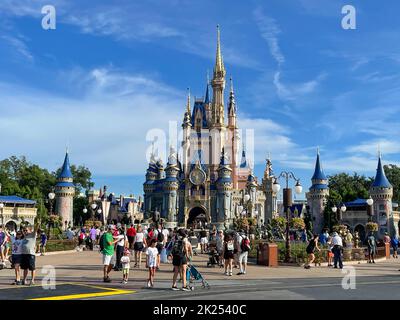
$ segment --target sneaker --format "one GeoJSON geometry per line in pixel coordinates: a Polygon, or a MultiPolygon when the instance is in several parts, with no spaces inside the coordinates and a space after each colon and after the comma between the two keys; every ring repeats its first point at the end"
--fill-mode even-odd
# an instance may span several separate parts
{"type": "Polygon", "coordinates": [[[243,271],[243,275],[246,275],[246,271],[243,271]]]}
{"type": "Polygon", "coordinates": [[[147,283],[147,288],[150,288],[151,287],[151,283],[149,279],[147,283]]]}
{"type": "Polygon", "coordinates": [[[229,272],[229,276],[232,276],[232,272],[229,272]]]}
{"type": "Polygon", "coordinates": [[[174,291],[179,291],[179,289],[175,286],[174,285],[171,289],[174,291]]]}
{"type": "Polygon", "coordinates": [[[107,283],[110,283],[111,281],[112,280],[108,277],[106,277],[106,279],[105,277],[103,281],[107,283]]]}
{"type": "Polygon", "coordinates": [[[228,276],[230,274],[227,272],[225,272],[224,275],[228,276]]]}
{"type": "Polygon", "coordinates": [[[187,287],[182,287],[182,291],[191,291],[190,288],[186,286],[187,287]]]}
{"type": "Polygon", "coordinates": [[[242,272],[238,272],[237,275],[243,275],[245,273],[242,272]]]}
{"type": "Polygon", "coordinates": [[[25,285],[26,283],[25,279],[24,281],[23,279],[21,282],[21,285],[25,285]]]}

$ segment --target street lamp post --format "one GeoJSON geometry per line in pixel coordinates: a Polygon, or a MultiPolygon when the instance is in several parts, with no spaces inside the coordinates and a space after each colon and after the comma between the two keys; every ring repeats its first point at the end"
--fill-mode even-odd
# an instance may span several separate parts
{"type": "Polygon", "coordinates": [[[92,221],[94,221],[95,215],[95,211],[97,207],[96,203],[92,203],[91,206],[92,212],[91,217],[92,221]]]}
{"type": "MultiPolygon", "coordinates": [[[[2,218],[2,225],[4,225],[4,211],[3,213],[4,204],[2,203],[0,203],[1,214],[2,218]]],[[[1,183],[0,185],[1,187],[1,183]]]]}
{"type": "Polygon", "coordinates": [[[276,177],[272,187],[273,191],[277,194],[280,190],[280,186],[278,180],[279,178],[284,177],[286,181],[286,188],[283,189],[283,204],[286,215],[286,245],[285,262],[290,262],[291,258],[291,254],[290,251],[291,249],[289,233],[290,233],[289,218],[290,220],[289,213],[289,208],[292,204],[292,190],[289,186],[289,179],[293,179],[296,181],[295,188],[295,192],[299,195],[302,191],[302,187],[300,183],[300,180],[296,178],[294,174],[291,172],[282,171],[278,177],[276,177]]]}
{"type": "MultiPolygon", "coordinates": [[[[54,194],[53,189],[48,195],[50,209],[49,210],[49,215],[52,216],[53,214],[53,201],[55,197],[55,192],[54,194]]],[[[50,239],[50,229],[52,225],[52,223],[51,218],[48,223],[48,239],[50,239]]]]}
{"type": "Polygon", "coordinates": [[[335,204],[331,209],[334,214],[338,213],[337,218],[339,225],[342,223],[343,213],[346,212],[347,209],[345,205],[343,204],[342,204],[339,210],[339,212],[337,207],[335,204]]]}
{"type": "Polygon", "coordinates": [[[373,220],[373,206],[372,206],[374,202],[372,198],[371,199],[371,195],[366,201],[367,203],[367,210],[368,218],[368,222],[372,222],[373,220]]]}

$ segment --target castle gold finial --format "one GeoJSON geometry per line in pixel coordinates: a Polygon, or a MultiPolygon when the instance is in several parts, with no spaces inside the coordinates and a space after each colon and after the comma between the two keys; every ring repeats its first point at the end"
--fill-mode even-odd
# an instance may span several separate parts
{"type": "Polygon", "coordinates": [[[223,77],[225,74],[225,70],[223,62],[222,54],[221,53],[220,34],[220,29],[218,24],[217,26],[217,44],[216,59],[214,71],[214,77],[218,74],[222,75],[223,77]]]}

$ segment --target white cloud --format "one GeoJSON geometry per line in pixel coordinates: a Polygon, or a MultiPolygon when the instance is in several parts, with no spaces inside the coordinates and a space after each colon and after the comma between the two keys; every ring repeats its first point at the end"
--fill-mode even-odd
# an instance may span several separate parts
{"type": "Polygon", "coordinates": [[[13,49],[21,56],[26,60],[30,61],[28,62],[33,62],[34,58],[28,47],[24,41],[23,37],[18,37],[12,36],[4,35],[0,37],[7,42],[12,49],[13,49]]]}

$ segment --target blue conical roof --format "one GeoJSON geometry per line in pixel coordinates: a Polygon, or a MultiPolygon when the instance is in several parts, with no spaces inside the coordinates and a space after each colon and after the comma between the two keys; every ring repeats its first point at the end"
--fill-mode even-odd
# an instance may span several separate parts
{"type": "Polygon", "coordinates": [[[64,162],[60,173],[58,177],[59,179],[64,178],[68,178],[72,179],[73,178],[72,173],[70,169],[70,165],[68,151],[65,156],[64,162]]]}
{"type": "Polygon", "coordinates": [[[315,169],[314,173],[312,177],[312,180],[327,180],[327,179],[321,167],[319,154],[318,152],[316,162],[315,169]]]}
{"type": "Polygon", "coordinates": [[[389,182],[384,172],[383,167],[381,163],[381,157],[379,157],[377,170],[374,182],[373,181],[372,187],[377,187],[392,188],[392,186],[389,182]]]}

